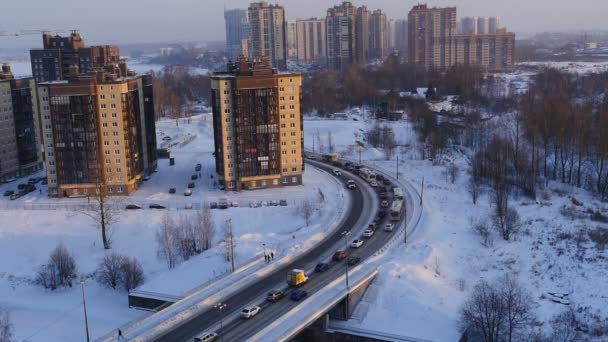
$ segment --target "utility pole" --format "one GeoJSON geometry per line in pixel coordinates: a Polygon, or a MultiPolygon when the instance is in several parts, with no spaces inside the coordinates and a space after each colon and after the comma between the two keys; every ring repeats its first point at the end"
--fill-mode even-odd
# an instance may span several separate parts
{"type": "Polygon", "coordinates": [[[362,148],[360,145],[358,149],[359,155],[359,164],[361,164],[361,160],[362,148]]]}
{"type": "Polygon", "coordinates": [[[422,179],[421,189],[420,196],[420,205],[424,204],[423,203],[423,199],[424,183],[424,176],[422,179]]]}
{"type": "MultiPolygon", "coordinates": [[[[344,235],[345,243],[345,251],[348,250],[348,242],[347,238],[350,234],[352,232],[348,231],[343,231],[342,234],[343,237],[344,235]]],[[[345,262],[346,268],[346,286],[348,292],[349,290],[349,284],[348,265],[348,259],[346,263],[345,262]]]]}
{"type": "Polygon", "coordinates": [[[312,138],[313,142],[313,153],[315,153],[315,136],[313,132],[313,140],[312,138]]]}
{"type": "Polygon", "coordinates": [[[404,243],[407,243],[407,208],[405,208],[404,217],[404,243]]]}
{"type": "Polygon", "coordinates": [[[399,177],[399,161],[398,154],[396,154],[396,178],[398,181],[399,177]]]}
{"type": "Polygon", "coordinates": [[[225,303],[221,303],[221,302],[217,304],[213,307],[220,311],[220,314],[220,340],[223,342],[223,336],[224,334],[221,330],[223,330],[223,309],[226,308],[227,305],[225,303]]]}
{"type": "Polygon", "coordinates": [[[88,320],[87,316],[86,303],[84,289],[85,280],[83,279],[82,278],[80,282],[81,286],[82,294],[84,313],[85,322],[86,336],[86,341],[89,342],[90,342],[89,330],[88,325],[88,320]]]}
{"type": "Polygon", "coordinates": [[[232,272],[233,274],[235,270],[234,253],[234,237],[232,225],[232,221],[233,220],[230,219],[226,220],[226,227],[228,231],[228,235],[230,242],[230,256],[231,262],[232,272]]]}

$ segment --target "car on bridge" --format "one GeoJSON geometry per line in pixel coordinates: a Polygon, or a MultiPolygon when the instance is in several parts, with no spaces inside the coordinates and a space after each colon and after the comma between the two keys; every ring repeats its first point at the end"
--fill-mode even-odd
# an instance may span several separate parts
{"type": "Polygon", "coordinates": [[[363,245],[364,241],[360,239],[355,239],[357,240],[352,241],[350,246],[352,247],[350,248],[359,248],[363,245]]]}
{"type": "Polygon", "coordinates": [[[347,188],[353,190],[351,189],[356,189],[356,185],[353,179],[347,181],[347,188]]]}
{"type": "Polygon", "coordinates": [[[374,234],[374,230],[368,229],[366,229],[362,234],[363,237],[369,238],[373,236],[374,234]]]}
{"type": "Polygon", "coordinates": [[[347,264],[350,266],[353,266],[357,264],[361,261],[361,258],[357,256],[352,256],[347,260],[347,264]]]}
{"type": "Polygon", "coordinates": [[[329,268],[329,264],[324,262],[320,262],[322,263],[317,264],[315,268],[315,272],[317,273],[321,273],[327,271],[329,268]]]}
{"type": "Polygon", "coordinates": [[[194,338],[194,342],[210,342],[216,340],[216,339],[218,336],[218,334],[214,332],[209,333],[207,332],[206,332],[201,335],[197,337],[194,338]]]}
{"type": "Polygon", "coordinates": [[[332,171],[335,176],[340,176],[342,175],[341,171],[337,169],[333,169],[332,171]]]}
{"type": "Polygon", "coordinates": [[[285,296],[283,291],[278,290],[273,290],[268,293],[266,300],[270,302],[276,302],[283,298],[285,296]]]}
{"type": "Polygon", "coordinates": [[[387,223],[384,228],[384,231],[390,232],[394,230],[395,225],[391,223],[387,223]]]}
{"type": "Polygon", "coordinates": [[[252,307],[243,309],[240,314],[241,317],[247,319],[248,319],[255,316],[256,315],[261,311],[261,308],[258,306],[254,306],[252,307]]]}
{"type": "Polygon", "coordinates": [[[306,297],[308,294],[306,291],[302,290],[296,290],[291,292],[290,299],[294,301],[298,301],[306,297]]]}
{"type": "Polygon", "coordinates": [[[340,261],[345,259],[348,257],[348,253],[344,251],[338,251],[333,255],[332,259],[335,261],[340,261]]]}

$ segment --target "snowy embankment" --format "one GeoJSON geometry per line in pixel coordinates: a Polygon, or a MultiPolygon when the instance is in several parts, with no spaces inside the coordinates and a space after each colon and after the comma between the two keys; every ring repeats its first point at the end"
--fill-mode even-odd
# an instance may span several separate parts
{"type": "MultiPolygon", "coordinates": [[[[511,203],[519,212],[523,225],[522,232],[509,242],[504,241],[495,233],[492,247],[482,247],[479,236],[472,232],[471,222],[488,217],[491,212],[488,194],[482,196],[475,206],[466,190],[468,163],[466,158],[455,151],[443,157],[443,161],[436,163],[418,158],[414,133],[406,122],[389,123],[394,129],[401,147],[399,151],[399,175],[419,189],[424,178],[423,204],[424,218],[417,231],[407,244],[397,243],[385,256],[377,278],[372,284],[347,326],[437,341],[455,341],[461,336],[458,321],[459,308],[475,284],[482,279],[493,281],[505,273],[514,273],[520,282],[532,294],[534,311],[544,333],[550,334],[549,320],[569,307],[551,301],[546,297],[547,292],[569,293],[571,308],[580,311],[585,323],[602,322],[608,315],[606,303],[608,288],[601,286],[608,277],[608,270],[603,265],[605,254],[601,242],[592,232],[608,228],[607,224],[590,220],[588,211],[606,212],[606,205],[598,202],[586,191],[551,183],[539,203],[523,198],[514,198],[511,203]],[[445,167],[452,163],[458,166],[460,173],[453,185],[448,179],[445,167]],[[576,219],[572,220],[564,216],[565,211],[575,212],[576,219]]],[[[307,136],[321,132],[322,142],[331,131],[336,151],[357,160],[359,151],[354,140],[359,140],[363,130],[373,124],[359,121],[325,120],[306,120],[305,127],[307,136]]],[[[362,162],[383,167],[395,174],[397,160],[385,161],[382,151],[367,146],[361,150],[362,162]]],[[[305,147],[312,148],[308,141],[305,147]]]]}
{"type": "MultiPolygon", "coordinates": [[[[213,146],[209,115],[201,115],[188,123],[180,122],[178,127],[171,120],[158,122],[158,129],[178,140],[189,135],[196,135],[196,139],[183,147],[173,149],[172,154],[176,159],[176,165],[170,167],[167,160],[159,160],[159,170],[126,202],[141,204],[151,202],[166,204],[173,209],[159,210],[146,209],[123,212],[111,230],[112,252],[139,259],[153,290],[167,289],[173,293],[183,293],[225,273],[229,267],[222,246],[222,225],[227,218],[232,219],[237,245],[235,259],[238,266],[271,249],[275,252],[275,259],[292,253],[303,246],[306,241],[323,235],[344,209],[343,188],[335,179],[313,168],[307,168],[304,178],[304,185],[283,189],[225,194],[214,186],[210,175],[214,169],[211,153],[213,146]],[[174,270],[168,271],[166,264],[157,258],[155,235],[165,214],[177,217],[194,214],[193,210],[184,210],[180,203],[202,204],[224,196],[241,203],[243,207],[224,210],[212,210],[217,231],[211,249],[177,266],[174,270]],[[297,213],[298,204],[305,198],[318,199],[320,189],[324,192],[326,204],[320,207],[307,228],[304,218],[297,213]],[[197,162],[203,163],[202,179],[197,180],[194,195],[187,199],[179,193],[172,195],[167,192],[170,187],[186,188],[197,162]],[[266,201],[286,199],[289,206],[246,208],[250,200],[266,201]]],[[[92,338],[96,338],[132,320],[144,317],[148,313],[128,308],[126,292],[109,290],[100,286],[92,275],[99,263],[108,252],[102,249],[100,234],[92,220],[73,208],[78,206],[64,203],[81,203],[87,199],[48,199],[43,185],[41,195],[38,191],[12,202],[6,196],[0,199],[0,255],[0,307],[8,309],[15,327],[16,340],[36,341],[44,337],[44,341],[83,341],[85,334],[81,290],[79,286],[49,292],[33,283],[38,268],[47,262],[51,250],[62,242],[74,256],[78,267],[78,275],[88,278],[84,288],[87,305],[89,329],[92,338]],[[23,210],[26,204],[36,206],[36,210],[23,210]]],[[[11,189],[24,180],[0,186],[0,191],[11,189]]]]}

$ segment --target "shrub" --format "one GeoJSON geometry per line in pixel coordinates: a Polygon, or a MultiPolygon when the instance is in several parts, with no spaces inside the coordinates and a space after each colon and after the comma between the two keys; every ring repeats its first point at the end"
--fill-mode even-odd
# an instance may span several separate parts
{"type": "Polygon", "coordinates": [[[38,272],[36,282],[48,289],[54,290],[58,288],[67,286],[72,287],[72,283],[76,276],[77,267],[74,258],[65,247],[63,244],[59,244],[52,252],[50,256],[49,261],[46,265],[41,266],[38,272]]]}
{"type": "Polygon", "coordinates": [[[110,288],[115,289],[122,287],[128,291],[137,287],[143,283],[144,277],[143,269],[140,262],[136,258],[130,259],[128,257],[112,253],[104,257],[99,266],[96,273],[98,281],[103,285],[110,288]]]}

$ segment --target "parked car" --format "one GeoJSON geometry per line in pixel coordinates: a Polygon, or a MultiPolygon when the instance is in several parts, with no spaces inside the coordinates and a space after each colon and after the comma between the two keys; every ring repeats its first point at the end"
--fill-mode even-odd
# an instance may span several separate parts
{"type": "Polygon", "coordinates": [[[191,180],[197,180],[198,179],[198,175],[194,174],[191,176],[191,180]]]}
{"type": "Polygon", "coordinates": [[[185,190],[184,195],[185,196],[191,196],[193,192],[192,189],[189,188],[185,190]]]}
{"type": "Polygon", "coordinates": [[[142,208],[142,207],[138,205],[134,204],[130,204],[126,206],[126,209],[131,210],[143,209],[142,208]]]}
{"type": "Polygon", "coordinates": [[[173,139],[169,136],[165,136],[161,139],[164,141],[169,141],[173,139]]]}
{"type": "Polygon", "coordinates": [[[265,207],[269,205],[267,201],[263,200],[262,202],[261,200],[261,206],[264,206],[265,207]]]}
{"type": "Polygon", "coordinates": [[[193,209],[193,205],[192,203],[189,203],[185,204],[185,205],[184,209],[189,210],[193,209]]]}
{"type": "Polygon", "coordinates": [[[364,237],[369,238],[373,236],[374,232],[374,230],[368,229],[366,230],[362,233],[363,238],[364,237]]]}
{"type": "Polygon", "coordinates": [[[209,205],[210,209],[217,209],[218,207],[218,206],[217,202],[210,202],[209,205]]]}
{"type": "Polygon", "coordinates": [[[22,195],[18,193],[16,193],[9,196],[10,200],[15,200],[21,197],[22,195]]]}
{"type": "Polygon", "coordinates": [[[170,194],[175,194],[176,192],[176,188],[170,188],[169,191],[170,194]]]}
{"type": "Polygon", "coordinates": [[[239,203],[236,201],[232,201],[231,204],[232,207],[239,207],[239,203]]]}
{"type": "Polygon", "coordinates": [[[348,253],[344,251],[338,251],[333,255],[332,259],[335,261],[340,261],[345,259],[348,257],[348,253]]]}
{"type": "Polygon", "coordinates": [[[336,169],[332,169],[334,170],[332,171],[335,176],[340,176],[342,175],[340,170],[336,169]]]}
{"type": "Polygon", "coordinates": [[[320,273],[324,272],[329,269],[329,264],[327,263],[322,263],[324,262],[317,264],[315,268],[315,272],[320,273]]]}
{"type": "Polygon", "coordinates": [[[389,204],[387,200],[383,200],[381,203],[381,208],[388,208],[389,204]]]}
{"type": "Polygon", "coordinates": [[[288,204],[287,200],[283,200],[285,199],[281,200],[280,201],[280,206],[287,206],[288,204]]]}
{"type": "Polygon", "coordinates": [[[250,202],[249,207],[252,208],[257,208],[258,206],[258,205],[257,201],[253,200],[251,201],[250,202]]]}
{"type": "Polygon", "coordinates": [[[306,297],[307,296],[307,292],[303,290],[296,290],[292,291],[290,296],[291,300],[296,301],[298,301],[306,297]]]}
{"type": "Polygon", "coordinates": [[[351,266],[358,264],[361,260],[361,258],[356,256],[351,256],[347,261],[348,265],[351,266]]]}
{"type": "Polygon", "coordinates": [[[352,248],[359,248],[363,245],[364,241],[360,239],[355,239],[357,240],[352,241],[350,245],[351,247],[352,248]]]}
{"type": "Polygon", "coordinates": [[[3,195],[6,197],[10,196],[14,194],[14,191],[12,190],[9,190],[5,191],[3,195]]]}
{"type": "Polygon", "coordinates": [[[384,227],[384,231],[390,232],[394,230],[394,224],[390,223],[387,223],[384,227]]]}
{"type": "Polygon", "coordinates": [[[162,205],[158,204],[150,204],[149,207],[151,209],[166,209],[166,207],[162,205]]]}
{"type": "Polygon", "coordinates": [[[144,176],[143,179],[144,181],[148,181],[152,178],[149,176],[144,176]]]}
{"type": "Polygon", "coordinates": [[[254,306],[252,307],[243,309],[240,314],[240,316],[246,319],[253,317],[259,313],[261,309],[259,306],[254,306]]]}
{"type": "Polygon", "coordinates": [[[281,299],[285,296],[283,292],[279,290],[273,290],[268,293],[266,300],[270,302],[276,302],[281,299]]]}
{"type": "Polygon", "coordinates": [[[18,184],[17,188],[18,190],[22,190],[26,188],[27,184],[23,183],[19,184],[18,184]]]}
{"type": "Polygon", "coordinates": [[[30,185],[36,184],[40,181],[39,180],[38,178],[29,178],[28,180],[28,184],[32,184],[30,185]]]}
{"type": "Polygon", "coordinates": [[[219,200],[218,208],[221,209],[228,209],[229,205],[228,200],[224,198],[223,198],[219,200]]]}
{"type": "Polygon", "coordinates": [[[48,184],[48,180],[46,178],[42,180],[41,183],[43,185],[47,185],[48,184]]]}
{"type": "Polygon", "coordinates": [[[191,182],[187,184],[189,185],[187,186],[189,190],[190,189],[195,188],[195,183],[191,182]]]}
{"type": "Polygon", "coordinates": [[[208,342],[215,341],[218,336],[218,334],[214,332],[208,333],[206,332],[201,335],[197,337],[194,338],[194,342],[208,342]]]}
{"type": "Polygon", "coordinates": [[[202,166],[200,163],[195,166],[195,170],[196,172],[200,172],[202,170],[202,166]]]}
{"type": "Polygon", "coordinates": [[[279,202],[275,200],[271,200],[273,201],[270,201],[270,206],[279,206],[279,202]]]}

